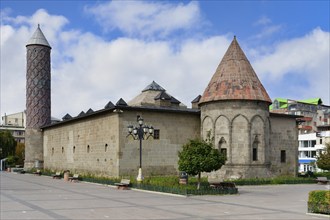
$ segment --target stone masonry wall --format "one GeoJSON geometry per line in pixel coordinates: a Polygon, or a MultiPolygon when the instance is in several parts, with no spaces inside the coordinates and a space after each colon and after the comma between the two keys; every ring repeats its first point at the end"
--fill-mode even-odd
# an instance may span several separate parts
{"type": "Polygon", "coordinates": [[[139,126],[136,121],[137,115],[141,115],[144,119],[147,125],[151,125],[160,131],[160,139],[154,140],[151,136],[148,140],[143,140],[142,166],[144,175],[156,175],[177,174],[177,167],[178,157],[177,153],[188,140],[200,136],[200,119],[198,113],[171,113],[161,112],[124,110],[123,112],[103,114],[98,116],[91,116],[81,120],[47,128],[44,131],[44,148],[45,168],[55,170],[68,170],[72,173],[76,172],[81,173],[89,173],[117,177],[132,175],[137,175],[139,164],[139,141],[127,136],[128,134],[127,125],[139,126]]]}
{"type": "Polygon", "coordinates": [[[270,156],[271,164],[271,171],[277,175],[293,175],[293,176],[297,175],[298,163],[298,136],[296,122],[295,118],[289,118],[270,116],[271,126],[271,152],[270,156]],[[285,161],[281,163],[281,151],[285,151],[285,161]]]}
{"type": "Polygon", "coordinates": [[[142,147],[142,168],[144,176],[153,175],[178,174],[178,151],[182,149],[182,145],[188,142],[189,139],[200,137],[200,121],[199,114],[184,113],[172,112],[174,113],[160,112],[126,111],[121,115],[120,132],[120,166],[119,164],[120,175],[137,175],[139,164],[139,141],[127,136],[127,126],[132,125],[137,126],[136,118],[138,114],[143,117],[145,124],[150,125],[159,130],[159,139],[153,139],[151,136],[148,140],[143,140],[142,147]]]}
{"type": "Polygon", "coordinates": [[[119,149],[118,126],[119,122],[117,113],[109,113],[96,116],[92,116],[70,123],[48,128],[44,130],[44,164],[45,168],[55,170],[70,170],[70,172],[87,173],[97,174],[109,176],[118,176],[118,162],[119,149]]]}
{"type": "Polygon", "coordinates": [[[214,146],[220,150],[226,149],[227,157],[226,165],[222,167],[219,171],[210,173],[210,177],[216,179],[231,179],[238,178],[261,177],[266,177],[270,175],[268,170],[270,161],[269,160],[269,118],[268,103],[257,101],[221,101],[203,104],[201,108],[202,134],[204,139],[206,138],[206,134],[211,130],[211,136],[214,137],[214,146]],[[253,160],[253,147],[257,148],[257,160],[253,160]]]}
{"type": "Polygon", "coordinates": [[[254,141],[256,134],[258,137],[260,150],[260,160],[256,163],[265,162],[265,156],[261,156],[267,154],[263,151],[261,146],[265,146],[268,142],[267,139],[269,136],[269,128],[268,117],[269,119],[268,105],[263,102],[255,102],[224,101],[201,106],[201,112],[202,128],[203,138],[206,138],[207,131],[211,130],[214,138],[214,144],[217,148],[222,137],[223,137],[229,149],[227,149],[228,155],[228,159],[227,163],[245,164],[251,162],[251,154],[248,150],[254,141]]]}

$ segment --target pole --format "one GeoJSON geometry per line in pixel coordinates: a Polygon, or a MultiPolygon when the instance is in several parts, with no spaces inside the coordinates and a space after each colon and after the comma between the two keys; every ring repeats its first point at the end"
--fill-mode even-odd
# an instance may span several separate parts
{"type": "Polygon", "coordinates": [[[139,168],[142,169],[142,138],[140,138],[140,164],[139,168]]]}
{"type": "Polygon", "coordinates": [[[137,179],[138,182],[142,182],[143,181],[142,168],[142,147],[143,133],[144,135],[142,125],[140,125],[138,132],[138,136],[140,143],[140,162],[138,174],[137,179]]]}

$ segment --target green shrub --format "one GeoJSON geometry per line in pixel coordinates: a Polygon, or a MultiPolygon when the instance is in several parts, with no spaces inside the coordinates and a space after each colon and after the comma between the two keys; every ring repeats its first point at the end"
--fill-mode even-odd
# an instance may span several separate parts
{"type": "Polygon", "coordinates": [[[315,183],[315,178],[305,178],[299,177],[283,176],[279,176],[281,177],[267,178],[252,178],[248,179],[228,180],[224,181],[227,182],[233,182],[237,185],[256,185],[283,184],[300,184],[315,183]]]}
{"type": "Polygon", "coordinates": [[[13,167],[17,164],[15,163],[20,159],[16,156],[11,155],[7,157],[7,161],[6,161],[9,167],[13,167]]]}
{"type": "Polygon", "coordinates": [[[309,193],[308,206],[308,212],[315,213],[327,214],[330,215],[330,191],[324,190],[314,190],[316,191],[312,191],[309,193]]]}
{"type": "Polygon", "coordinates": [[[326,178],[330,179],[330,172],[318,172],[320,173],[315,173],[315,176],[318,177],[328,177],[326,178]]]}

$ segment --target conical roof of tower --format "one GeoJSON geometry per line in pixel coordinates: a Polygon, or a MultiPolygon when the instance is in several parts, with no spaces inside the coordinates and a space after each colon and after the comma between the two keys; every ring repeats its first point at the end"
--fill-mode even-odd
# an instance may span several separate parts
{"type": "Polygon", "coordinates": [[[237,41],[235,36],[231,43],[212,78],[204,92],[199,103],[199,104],[208,102],[226,100],[256,100],[263,101],[271,103],[271,100],[265,89],[261,83],[251,65],[237,41]]]}
{"type": "Polygon", "coordinates": [[[51,48],[48,42],[40,28],[40,26],[39,24],[36,30],[32,36],[27,43],[27,45],[25,46],[32,45],[41,45],[46,46],[51,48]]]}

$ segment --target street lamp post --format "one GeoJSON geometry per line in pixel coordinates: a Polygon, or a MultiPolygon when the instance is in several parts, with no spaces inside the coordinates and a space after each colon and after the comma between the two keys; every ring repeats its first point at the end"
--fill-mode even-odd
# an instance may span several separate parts
{"type": "Polygon", "coordinates": [[[134,127],[133,125],[129,125],[128,128],[128,133],[127,137],[130,136],[132,136],[134,140],[139,140],[139,152],[140,156],[139,161],[139,169],[137,179],[137,181],[141,182],[143,180],[142,169],[142,140],[148,139],[149,137],[153,137],[154,133],[154,130],[152,126],[150,126],[144,125],[144,123],[143,119],[139,114],[137,117],[138,127],[134,127]]]}

